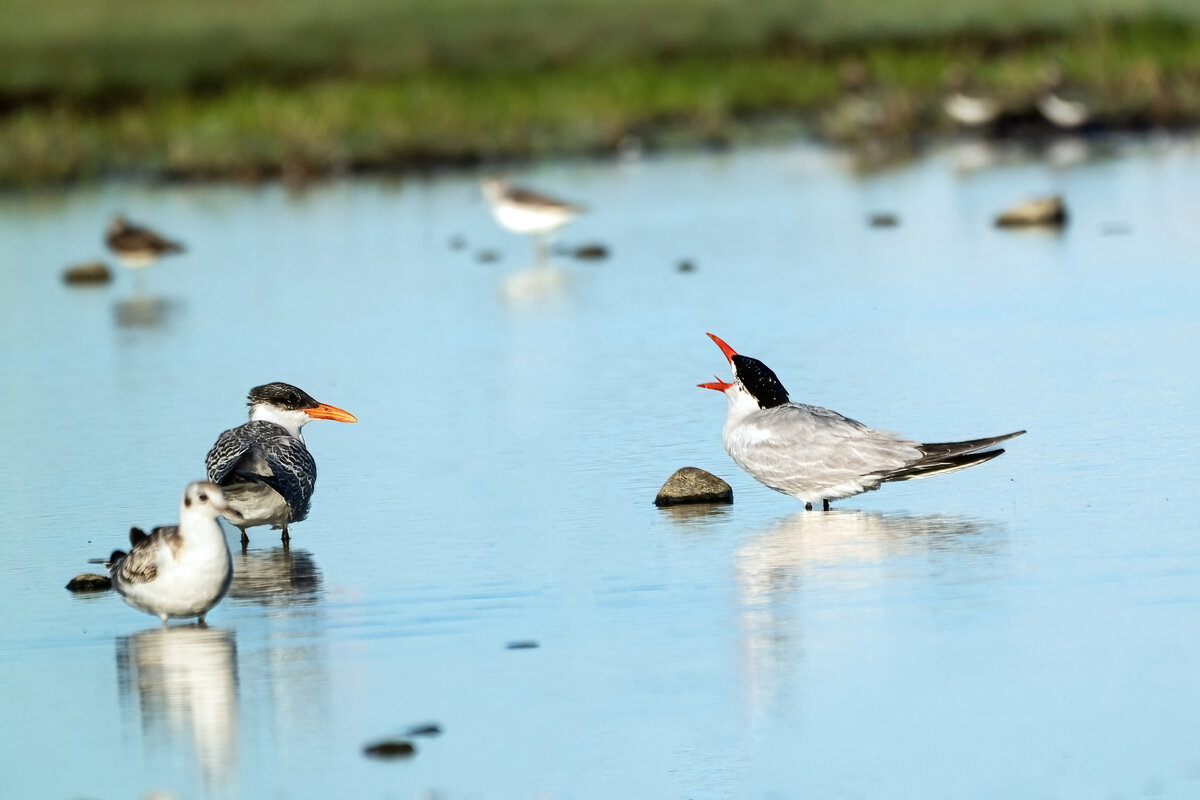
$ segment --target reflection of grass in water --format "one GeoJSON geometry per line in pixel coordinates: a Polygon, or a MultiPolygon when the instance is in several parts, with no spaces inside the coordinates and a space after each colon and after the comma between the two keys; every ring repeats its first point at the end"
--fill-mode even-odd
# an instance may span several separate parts
{"type": "Polygon", "coordinates": [[[576,4],[560,15],[530,1],[406,4],[386,12],[381,0],[360,0],[320,26],[315,3],[284,12],[278,2],[244,3],[194,21],[141,1],[83,33],[78,15],[45,16],[59,2],[6,1],[39,9],[0,33],[0,49],[13,67],[0,72],[0,98],[40,89],[51,99],[0,114],[0,182],[61,179],[131,169],[184,176],[253,177],[457,162],[481,158],[611,150],[631,130],[650,137],[681,129],[696,139],[726,140],[738,121],[773,112],[811,112],[834,105],[841,92],[839,65],[857,52],[888,97],[881,134],[894,137],[949,124],[936,110],[950,63],[973,66],[979,88],[1028,102],[1046,65],[1060,62],[1071,79],[1095,94],[1110,117],[1139,115],[1165,122],[1199,118],[1200,30],[1159,20],[1121,26],[1090,24],[1069,35],[1016,38],[1008,33],[1022,20],[1035,27],[1083,17],[1082,9],[1041,13],[1045,4],[1023,3],[1003,15],[980,0],[953,14],[932,11],[919,26],[894,10],[930,4],[924,0],[893,4],[856,22],[849,3],[811,2],[815,17],[775,0],[752,8],[726,0],[657,0],[658,15],[633,10],[633,0],[576,4]],[[960,24],[973,26],[975,38],[950,41],[919,38],[960,24]],[[853,38],[821,47],[805,43],[812,32],[853,38]],[[881,31],[893,34],[888,42],[863,38],[881,31]],[[897,32],[918,38],[898,43],[897,32]]]}

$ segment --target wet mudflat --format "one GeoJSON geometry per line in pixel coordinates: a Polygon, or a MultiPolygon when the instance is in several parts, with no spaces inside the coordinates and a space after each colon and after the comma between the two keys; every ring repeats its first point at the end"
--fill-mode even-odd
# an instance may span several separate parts
{"type": "Polygon", "coordinates": [[[560,237],[563,245],[605,244],[609,258],[533,266],[533,245],[495,227],[471,177],[334,183],[293,195],[281,188],[143,188],[124,184],[0,199],[0,444],[5,520],[0,549],[7,622],[0,630],[0,713],[6,721],[0,783],[11,797],[372,797],[1190,797],[1200,790],[1200,754],[1191,735],[1200,701],[1200,524],[1196,523],[1200,320],[1200,150],[1189,140],[1119,143],[1091,159],[1077,145],[976,170],[978,151],[944,151],[911,166],[862,177],[834,154],[802,145],[614,163],[555,164],[522,172],[520,179],[591,208],[560,237]],[[203,629],[178,624],[166,632],[111,593],[72,595],[62,585],[123,542],[129,526],[173,523],[180,494],[219,431],[242,421],[249,387],[283,379],[359,416],[359,425],[311,424],[304,433],[321,470],[310,520],[295,526],[289,553],[263,528],[234,557],[235,585],[203,629]],[[794,397],[932,442],[1029,429],[1000,459],[963,473],[888,487],[813,514],[740,473],[720,448],[725,400],[694,385],[728,370],[705,330],[773,366],[794,397]],[[144,274],[140,294],[126,271],[101,287],[64,286],[62,268],[102,256],[102,229],[115,211],[152,225],[190,248],[144,274]],[[655,508],[656,490],[680,466],[707,468],[733,485],[731,506],[655,508]],[[1024,198],[1060,193],[1071,215],[1062,232],[995,230],[994,213],[1024,198]],[[414,747],[400,758],[367,758],[363,748],[398,740],[414,747]],[[871,227],[876,214],[895,214],[897,225],[871,227]]]}

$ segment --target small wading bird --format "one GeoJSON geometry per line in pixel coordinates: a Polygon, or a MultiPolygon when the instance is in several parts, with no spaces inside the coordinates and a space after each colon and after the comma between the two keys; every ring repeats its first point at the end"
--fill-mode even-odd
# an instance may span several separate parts
{"type": "Polygon", "coordinates": [[[121,215],[117,215],[111,221],[106,234],[106,244],[125,268],[136,269],[152,266],[162,255],[184,252],[184,247],[180,243],[166,238],[149,229],[132,224],[121,215]]]}
{"type": "Polygon", "coordinates": [[[137,528],[130,529],[130,552],[114,551],[108,561],[110,577],[114,587],[129,605],[143,612],[160,617],[165,627],[168,619],[197,617],[200,624],[204,623],[206,613],[220,601],[228,589],[232,578],[231,556],[217,517],[222,515],[236,525],[241,519],[230,507],[220,488],[208,482],[194,482],[187,486],[181,505],[179,525],[155,527],[149,535],[137,528]]]}
{"type": "Polygon", "coordinates": [[[728,359],[734,378],[732,384],[718,379],[698,386],[724,392],[728,400],[728,411],[723,430],[724,447],[732,459],[751,476],[771,489],[803,500],[808,511],[818,500],[827,511],[831,501],[878,489],[882,483],[926,477],[960,470],[989,460],[1003,453],[1004,449],[984,449],[1022,434],[1024,430],[999,436],[962,442],[925,444],[910,440],[889,432],[873,429],[829,409],[792,402],[774,372],[759,360],[739,354],[717,336],[707,333],[728,359]]]}
{"type": "Polygon", "coordinates": [[[307,518],[316,479],[316,465],[304,442],[301,428],[313,419],[328,419],[343,422],[357,422],[356,417],[341,409],[318,402],[305,392],[289,384],[276,382],[255,387],[249,391],[248,400],[250,421],[221,434],[205,459],[209,480],[221,486],[230,505],[240,513],[241,521],[233,523],[241,530],[242,545],[248,543],[247,528],[264,525],[282,529],[282,542],[289,542],[288,525],[307,518]]]}
{"type": "Polygon", "coordinates": [[[502,178],[490,177],[482,183],[482,192],[490,207],[493,215],[501,226],[515,233],[534,235],[537,258],[542,262],[546,253],[546,237],[585,211],[583,207],[535,192],[527,189],[511,186],[502,178]]]}

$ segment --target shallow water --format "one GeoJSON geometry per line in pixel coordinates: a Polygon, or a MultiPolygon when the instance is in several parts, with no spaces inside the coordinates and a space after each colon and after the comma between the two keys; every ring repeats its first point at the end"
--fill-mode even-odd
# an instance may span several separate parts
{"type": "Polygon", "coordinates": [[[1195,523],[1200,282],[1200,152],[1191,141],[1120,144],[1102,157],[1059,166],[1031,158],[968,173],[955,150],[885,173],[857,176],[842,159],[809,145],[539,168],[519,177],[592,208],[562,239],[608,244],[610,260],[532,268],[532,245],[495,227],[469,175],[405,182],[353,181],[306,190],[105,186],[62,194],[0,197],[0,443],[5,529],[0,546],[7,623],[0,630],[0,794],[6,797],[274,797],[604,798],[1191,797],[1200,793],[1200,750],[1192,738],[1200,702],[1200,527],[1195,523]],[[310,519],[294,527],[290,554],[263,528],[235,560],[236,584],[203,628],[159,625],[110,594],[72,596],[62,585],[123,542],[128,527],[169,523],[216,433],[243,420],[247,389],[281,379],[360,416],[357,426],[317,421],[305,433],[322,471],[310,519]],[[693,385],[728,370],[705,330],[772,365],[795,397],[930,441],[1030,430],[999,459],[964,473],[887,487],[810,514],[741,473],[721,451],[724,399],[693,385]],[[127,273],[103,289],[66,288],[57,275],[66,264],[102,255],[101,229],[115,210],[185,240],[190,251],[145,272],[142,296],[127,273]],[[737,501],[729,507],[656,510],[656,488],[683,465],[707,467],[732,483],[737,501]],[[999,232],[989,222],[1001,206],[1052,190],[1065,194],[1073,221],[1062,234],[999,232]],[[415,756],[392,762],[364,758],[363,746],[435,722],[442,735],[413,738],[415,756]],[[865,221],[873,211],[898,212],[900,227],[874,230],[865,221]]]}

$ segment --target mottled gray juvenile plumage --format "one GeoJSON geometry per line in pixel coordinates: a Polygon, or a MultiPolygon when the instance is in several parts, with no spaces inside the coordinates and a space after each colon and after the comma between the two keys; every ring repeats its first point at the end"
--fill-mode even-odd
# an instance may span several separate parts
{"type": "Polygon", "coordinates": [[[177,550],[182,542],[178,526],[161,526],[154,528],[149,535],[137,527],[131,528],[130,535],[131,548],[129,552],[115,551],[111,554],[109,561],[109,574],[119,592],[121,584],[145,583],[156,579],[158,573],[157,566],[158,553],[160,545],[165,545],[177,550]]]}
{"type": "Polygon", "coordinates": [[[289,523],[302,521],[307,517],[316,480],[316,466],[315,461],[302,441],[292,436],[280,425],[264,421],[252,421],[223,432],[205,459],[208,479],[222,486],[233,486],[244,483],[257,483],[264,484],[280,494],[290,509],[289,523]]]}

